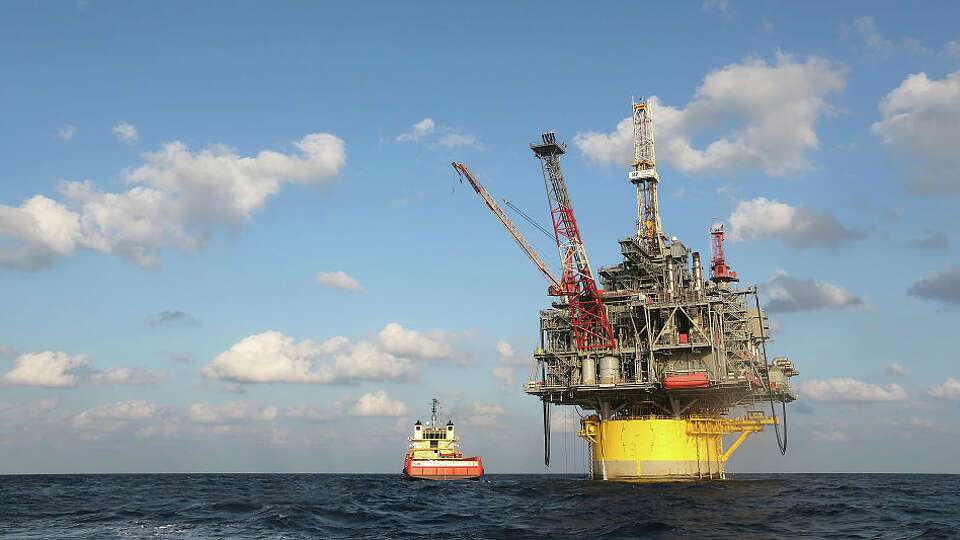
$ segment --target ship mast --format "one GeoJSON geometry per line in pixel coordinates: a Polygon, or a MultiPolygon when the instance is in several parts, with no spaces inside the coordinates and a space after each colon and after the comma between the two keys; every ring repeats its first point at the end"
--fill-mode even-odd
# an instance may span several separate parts
{"type": "Polygon", "coordinates": [[[439,403],[438,399],[434,398],[432,399],[431,420],[431,428],[437,428],[437,415],[439,403]]]}

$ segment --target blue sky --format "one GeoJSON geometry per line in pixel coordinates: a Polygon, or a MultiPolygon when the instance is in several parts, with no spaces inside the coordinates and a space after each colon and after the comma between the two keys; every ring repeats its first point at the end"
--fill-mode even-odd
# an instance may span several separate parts
{"type": "MultiPolygon", "coordinates": [[[[0,19],[0,157],[0,291],[0,472],[187,471],[396,471],[410,426],[437,394],[458,425],[465,452],[482,454],[490,472],[542,472],[539,403],[522,393],[547,285],[468,187],[456,182],[450,161],[464,161],[493,192],[546,223],[541,172],[527,145],[549,128],[570,146],[563,168],[593,266],[618,263],[617,239],[632,233],[636,196],[626,178],[629,141],[623,128],[633,95],[653,100],[664,229],[704,253],[711,216],[721,217],[732,233],[727,257],[746,284],[760,284],[776,331],[771,353],[794,360],[801,399],[790,408],[790,454],[780,457],[768,432],[737,451],[731,471],[960,471],[942,451],[960,440],[960,382],[951,340],[960,299],[958,243],[952,234],[960,190],[960,35],[954,3],[929,3],[921,10],[884,2],[812,6],[712,1],[675,6],[565,3],[374,3],[352,7],[306,3],[119,3],[115,2],[9,3],[0,19]]],[[[559,411],[555,421],[554,472],[582,470],[582,444],[561,427],[575,412],[559,411]]],[[[557,265],[549,239],[517,219],[542,254],[557,265]]]]}

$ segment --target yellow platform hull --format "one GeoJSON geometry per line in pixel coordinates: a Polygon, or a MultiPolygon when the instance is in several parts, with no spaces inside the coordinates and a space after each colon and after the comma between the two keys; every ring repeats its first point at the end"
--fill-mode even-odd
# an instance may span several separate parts
{"type": "Polygon", "coordinates": [[[588,441],[590,448],[592,478],[607,480],[685,480],[707,478],[725,478],[726,463],[730,456],[750,434],[762,431],[763,427],[774,422],[768,417],[754,414],[744,418],[669,418],[653,417],[619,420],[601,420],[595,415],[582,419],[578,435],[588,441]],[[740,433],[739,437],[725,450],[723,436],[733,433],[740,433]]]}

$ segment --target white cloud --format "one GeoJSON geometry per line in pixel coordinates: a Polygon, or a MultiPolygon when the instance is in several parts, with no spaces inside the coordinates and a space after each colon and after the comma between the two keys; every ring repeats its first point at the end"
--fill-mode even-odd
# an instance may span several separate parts
{"type": "Polygon", "coordinates": [[[514,380],[513,368],[505,365],[494,367],[491,373],[492,376],[506,385],[512,385],[514,380]]]}
{"type": "Polygon", "coordinates": [[[857,403],[903,401],[908,399],[907,393],[901,386],[894,383],[882,387],[850,378],[830,378],[830,379],[806,381],[800,385],[802,396],[816,402],[835,403],[857,403]]]}
{"type": "Polygon", "coordinates": [[[272,421],[277,418],[279,411],[277,407],[273,405],[264,406],[256,403],[245,401],[232,401],[215,408],[207,403],[197,403],[191,406],[189,413],[189,417],[192,422],[200,424],[231,424],[244,423],[252,421],[272,421]]]}
{"type": "Polygon", "coordinates": [[[316,279],[317,283],[329,286],[343,291],[362,292],[365,288],[354,278],[342,271],[334,271],[336,272],[318,273],[316,279]]]}
{"type": "Polygon", "coordinates": [[[19,356],[15,362],[15,367],[0,378],[4,383],[33,386],[54,387],[71,387],[76,385],[77,377],[72,371],[88,366],[89,360],[88,355],[70,355],[63,352],[46,351],[38,353],[29,353],[19,356]]]}
{"type": "Polygon", "coordinates": [[[134,144],[139,140],[139,135],[135,127],[124,121],[122,121],[114,126],[112,130],[119,140],[130,144],[134,144]]]}
{"type": "MultiPolygon", "coordinates": [[[[710,72],[705,76],[692,101],[684,109],[663,105],[656,96],[649,99],[655,126],[657,154],[660,163],[667,164],[686,172],[733,172],[760,170],[776,177],[812,168],[806,157],[807,152],[817,149],[819,143],[814,127],[819,118],[831,111],[824,98],[828,94],[842,91],[845,87],[846,69],[823,58],[809,57],[804,61],[778,51],[775,66],[757,57],[710,72]],[[692,147],[692,141],[703,133],[724,133],[701,149],[692,147]]],[[[595,132],[577,133],[574,142],[590,161],[627,166],[633,159],[633,119],[629,117],[621,121],[613,132],[607,134],[595,132]]]]}
{"type": "Polygon", "coordinates": [[[960,305],[960,267],[948,265],[943,270],[935,272],[926,277],[916,279],[907,292],[910,296],[955,305],[960,305]]]}
{"type": "Polygon", "coordinates": [[[42,195],[34,195],[18,207],[0,205],[0,236],[17,240],[20,247],[0,248],[0,266],[29,271],[50,265],[58,258],[70,256],[78,249],[118,254],[146,268],[160,263],[157,251],[170,246],[190,251],[202,250],[210,234],[218,226],[237,226],[251,219],[251,213],[262,208],[268,198],[276,194],[284,182],[320,186],[333,182],[345,161],[344,142],[332,134],[309,134],[294,145],[300,153],[287,155],[265,149],[254,157],[240,156],[221,144],[193,153],[181,142],[168,143],[160,152],[143,154],[146,164],[125,173],[125,181],[135,186],[126,192],[114,193],[98,191],[91,182],[62,182],[60,189],[64,202],[59,202],[42,195]]]}
{"type": "Polygon", "coordinates": [[[62,126],[58,132],[58,138],[65,140],[71,140],[76,132],[76,126],[69,124],[65,124],[67,125],[62,126]]]}
{"type": "Polygon", "coordinates": [[[473,136],[455,132],[452,127],[436,125],[434,121],[430,118],[426,118],[412,126],[410,131],[397,136],[395,140],[402,142],[408,142],[424,140],[448,148],[453,148],[463,146],[478,146],[477,142],[473,136]]]}
{"type": "Polygon", "coordinates": [[[462,146],[475,146],[477,141],[471,136],[454,133],[450,133],[442,137],[437,141],[440,145],[448,148],[452,148],[462,146]]]}
{"type": "MultiPolygon", "coordinates": [[[[31,423],[37,419],[45,415],[59,406],[59,399],[55,398],[44,399],[24,404],[0,402],[0,427],[8,429],[15,425],[20,425],[26,423],[31,423]]],[[[0,442],[4,441],[2,434],[0,434],[0,442]]]]}
{"type": "Polygon", "coordinates": [[[520,365],[529,366],[532,361],[532,359],[526,355],[516,352],[510,344],[504,340],[500,340],[495,345],[496,356],[499,363],[507,365],[520,365]]]}
{"type": "Polygon", "coordinates": [[[408,412],[406,405],[402,402],[389,397],[387,393],[383,388],[376,392],[363,395],[349,406],[348,413],[354,416],[381,416],[394,417],[405,416],[408,412]]]}
{"type": "Polygon", "coordinates": [[[885,371],[890,375],[897,376],[906,376],[910,373],[898,363],[890,363],[885,371]]]}
{"type": "Polygon", "coordinates": [[[377,342],[380,348],[388,353],[401,356],[418,358],[428,360],[442,359],[453,355],[452,347],[443,341],[445,333],[435,331],[433,336],[424,335],[417,331],[406,329],[397,323],[388,323],[385,327],[377,336],[377,342]]]}
{"type": "Polygon", "coordinates": [[[879,107],[883,119],[873,124],[871,129],[894,153],[898,154],[913,168],[910,174],[906,175],[908,188],[918,194],[933,195],[960,192],[960,155],[956,151],[955,141],[960,139],[960,71],[955,71],[940,79],[930,79],[925,73],[909,74],[904,81],[881,100],[879,107]]]}
{"type": "Polygon", "coordinates": [[[92,373],[89,377],[90,381],[103,384],[134,385],[154,384],[162,381],[166,379],[166,372],[161,370],[157,370],[119,366],[117,367],[110,367],[104,370],[92,373]]]}
{"type": "Polygon", "coordinates": [[[506,414],[506,410],[500,405],[487,405],[481,402],[473,401],[467,409],[468,413],[467,424],[472,426],[489,427],[496,427],[503,424],[502,416],[506,414]]]}
{"type": "Polygon", "coordinates": [[[435,129],[435,124],[433,120],[428,117],[414,124],[409,132],[400,135],[396,137],[396,141],[417,141],[425,136],[433,133],[435,129]]]}
{"type": "Polygon", "coordinates": [[[754,199],[740,202],[728,219],[727,239],[732,242],[741,242],[751,239],[778,238],[789,246],[802,249],[818,245],[835,248],[845,243],[864,238],[865,234],[861,231],[849,228],[840,223],[835,216],[824,210],[816,210],[804,205],[794,207],[778,201],[759,197],[754,199]]]}
{"type": "Polygon", "coordinates": [[[809,311],[824,309],[838,309],[862,307],[864,303],[864,299],[835,284],[817,281],[811,278],[806,280],[793,277],[783,270],[777,270],[772,277],[760,290],[767,298],[767,310],[771,312],[786,312],[809,311]]]}
{"type": "Polygon", "coordinates": [[[270,331],[246,337],[226,351],[216,356],[210,364],[202,368],[203,376],[237,382],[330,383],[361,380],[402,380],[412,378],[417,372],[417,367],[412,358],[435,359],[449,354],[450,346],[391,322],[378,335],[376,341],[360,341],[355,343],[344,337],[335,337],[320,343],[307,339],[299,342],[276,331],[270,331]]]}
{"type": "Polygon", "coordinates": [[[121,402],[103,404],[75,415],[70,421],[70,425],[81,432],[80,437],[86,439],[100,439],[122,429],[131,428],[136,428],[135,434],[139,437],[146,437],[162,435],[170,436],[175,433],[178,423],[177,419],[166,419],[173,412],[166,406],[151,403],[141,400],[130,400],[121,402]]]}
{"type": "Polygon", "coordinates": [[[885,49],[890,48],[894,45],[882,35],[876,27],[872,17],[867,16],[856,19],[853,23],[853,28],[859,35],[868,47],[876,49],[885,49]]]}
{"type": "Polygon", "coordinates": [[[943,383],[931,387],[926,390],[926,393],[931,396],[940,399],[960,399],[960,380],[951,377],[946,379],[943,383]]]}
{"type": "Polygon", "coordinates": [[[312,421],[327,421],[334,420],[339,415],[330,408],[306,404],[294,405],[283,410],[282,415],[283,417],[312,421]]]}
{"type": "Polygon", "coordinates": [[[80,428],[87,427],[107,421],[143,421],[152,419],[168,410],[165,406],[154,404],[141,400],[126,401],[104,404],[82,412],[72,418],[71,425],[80,428]]]}

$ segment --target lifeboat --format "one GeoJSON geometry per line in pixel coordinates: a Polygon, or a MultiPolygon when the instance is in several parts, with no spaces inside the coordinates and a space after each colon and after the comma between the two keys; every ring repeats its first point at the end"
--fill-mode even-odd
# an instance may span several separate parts
{"type": "Polygon", "coordinates": [[[700,388],[709,387],[710,383],[705,372],[697,372],[695,373],[673,375],[663,378],[663,389],[679,389],[700,388]]]}

